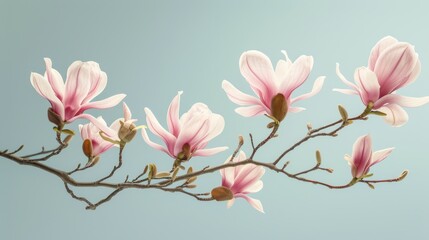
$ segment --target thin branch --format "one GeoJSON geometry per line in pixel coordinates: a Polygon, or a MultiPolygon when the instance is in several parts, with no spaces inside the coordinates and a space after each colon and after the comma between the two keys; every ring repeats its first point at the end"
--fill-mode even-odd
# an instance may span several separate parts
{"type": "Polygon", "coordinates": [[[122,162],[123,156],[122,156],[124,148],[124,145],[120,145],[120,147],[118,159],[118,165],[114,166],[114,167],[110,173],[110,174],[96,181],[97,182],[101,182],[113,176],[116,171],[122,166],[122,162]]]}

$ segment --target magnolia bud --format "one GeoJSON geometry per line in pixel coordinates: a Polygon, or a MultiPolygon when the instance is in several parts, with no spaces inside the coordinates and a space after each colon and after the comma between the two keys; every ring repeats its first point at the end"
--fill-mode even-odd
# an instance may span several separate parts
{"type": "Polygon", "coordinates": [[[130,142],[135,136],[137,132],[136,127],[133,123],[125,122],[120,121],[120,123],[121,127],[120,127],[118,132],[118,136],[120,140],[126,143],[130,142]]]}
{"type": "Polygon", "coordinates": [[[232,191],[228,188],[223,186],[221,186],[214,188],[211,192],[212,198],[216,200],[217,201],[224,201],[228,200],[233,199],[233,195],[232,191]]]}
{"type": "Polygon", "coordinates": [[[271,99],[271,115],[280,122],[284,119],[287,113],[288,108],[286,100],[283,94],[279,93],[271,99]]]}
{"type": "Polygon", "coordinates": [[[82,149],[84,154],[89,158],[91,158],[93,154],[93,148],[92,143],[90,139],[85,139],[82,145],[82,149]]]}

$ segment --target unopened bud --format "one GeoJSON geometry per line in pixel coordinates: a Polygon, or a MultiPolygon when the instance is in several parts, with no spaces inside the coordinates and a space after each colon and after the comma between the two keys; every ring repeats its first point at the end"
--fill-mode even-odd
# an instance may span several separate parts
{"type": "Polygon", "coordinates": [[[279,122],[281,122],[285,117],[287,113],[288,108],[286,100],[283,94],[279,93],[271,99],[271,115],[279,122]]]}
{"type": "Polygon", "coordinates": [[[346,110],[342,105],[338,105],[338,109],[340,114],[343,121],[344,122],[346,122],[348,119],[348,114],[346,110]]]}
{"type": "Polygon", "coordinates": [[[128,122],[124,122],[120,121],[120,123],[121,127],[119,129],[118,136],[120,140],[126,143],[130,142],[135,136],[137,132],[136,127],[133,123],[128,122]]]}
{"type": "Polygon", "coordinates": [[[65,124],[60,116],[56,113],[54,111],[52,108],[49,108],[47,112],[49,121],[59,127],[57,128],[61,130],[65,124]]]}
{"type": "Polygon", "coordinates": [[[221,186],[214,188],[211,192],[212,198],[216,200],[217,201],[224,201],[228,200],[233,199],[233,195],[232,191],[228,188],[223,186],[221,186]]]}
{"type": "Polygon", "coordinates": [[[85,139],[82,145],[82,149],[84,154],[89,158],[92,158],[93,152],[93,148],[92,141],[89,139],[85,139]]]}
{"type": "Polygon", "coordinates": [[[244,144],[244,140],[243,136],[240,135],[239,138],[239,144],[240,146],[244,144]]]}
{"type": "Polygon", "coordinates": [[[316,160],[318,165],[320,165],[322,161],[321,154],[319,150],[317,150],[316,153],[316,160]]]}

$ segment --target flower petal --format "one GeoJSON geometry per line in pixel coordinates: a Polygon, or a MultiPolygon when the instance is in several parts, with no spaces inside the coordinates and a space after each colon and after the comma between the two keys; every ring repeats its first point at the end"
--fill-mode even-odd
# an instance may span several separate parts
{"type": "MultiPolygon", "coordinates": [[[[290,68],[292,64],[292,63],[289,58],[288,59],[287,52],[284,50],[281,51],[285,56],[286,61],[282,59],[278,61],[275,69],[275,73],[277,77],[277,80],[280,81],[286,75],[290,68]]],[[[280,86],[280,82],[277,82],[277,85],[280,86]]]]}
{"type": "Polygon", "coordinates": [[[370,135],[364,135],[366,136],[362,136],[357,139],[353,146],[352,159],[353,163],[352,164],[352,173],[353,177],[360,177],[364,174],[365,174],[368,169],[369,168],[372,155],[372,141],[370,135]]]}
{"type": "Polygon", "coordinates": [[[371,166],[382,161],[383,160],[388,156],[390,155],[394,148],[388,148],[386,149],[380,150],[373,153],[371,162],[370,166],[371,166]]]}
{"type": "Polygon", "coordinates": [[[343,83],[344,83],[348,86],[352,88],[353,90],[358,91],[357,86],[352,83],[348,81],[340,71],[339,67],[339,63],[336,63],[336,73],[337,75],[343,83]]]}
{"type": "Polygon", "coordinates": [[[242,189],[242,193],[246,194],[251,193],[255,193],[260,191],[263,187],[263,182],[260,180],[258,180],[258,181],[252,184],[247,186],[247,187],[242,189]]]}
{"type": "Polygon", "coordinates": [[[48,81],[56,95],[60,101],[63,100],[64,96],[65,87],[63,78],[62,77],[58,71],[52,68],[52,62],[50,58],[44,58],[46,67],[46,70],[45,77],[48,81]]]}
{"type": "Polygon", "coordinates": [[[211,140],[217,136],[223,131],[225,124],[224,118],[221,115],[212,113],[208,120],[208,123],[209,127],[207,132],[206,135],[202,136],[199,140],[194,143],[197,149],[201,149],[205,147],[208,143],[211,140]]]}
{"type": "Polygon", "coordinates": [[[170,133],[177,137],[181,129],[181,125],[179,119],[180,100],[180,96],[183,92],[184,91],[179,91],[178,93],[173,99],[168,109],[167,116],[167,122],[168,128],[170,133]]]}
{"type": "Polygon", "coordinates": [[[123,102],[123,108],[124,116],[124,120],[125,122],[131,120],[132,116],[132,114],[129,108],[125,102],[123,102]]]}
{"type": "Polygon", "coordinates": [[[271,101],[271,97],[275,94],[276,90],[275,79],[275,75],[272,64],[269,58],[264,54],[258,51],[252,50],[243,53],[240,58],[239,62],[240,68],[241,73],[249,83],[254,91],[260,98],[263,103],[267,106],[269,106],[271,101]]]}
{"type": "Polygon", "coordinates": [[[233,195],[238,198],[240,197],[245,199],[252,207],[261,212],[264,213],[263,207],[261,201],[250,197],[246,195],[242,194],[237,194],[239,195],[233,195]]]}
{"type": "Polygon", "coordinates": [[[408,97],[395,94],[390,94],[381,98],[374,104],[374,108],[376,109],[381,107],[387,104],[397,104],[404,107],[418,107],[423,105],[429,103],[429,96],[416,98],[412,97],[408,97]]]}
{"type": "Polygon", "coordinates": [[[251,106],[245,107],[240,107],[235,109],[235,112],[243,116],[244,117],[250,117],[264,114],[264,113],[268,114],[268,111],[263,106],[259,105],[255,105],[251,106]]]}
{"type": "Polygon", "coordinates": [[[236,88],[229,82],[223,79],[222,83],[222,87],[231,101],[239,105],[252,105],[261,104],[261,101],[257,98],[242,92],[236,88]]]}
{"type": "Polygon", "coordinates": [[[380,91],[380,95],[383,96],[392,92],[405,85],[408,81],[408,77],[413,71],[418,61],[418,57],[414,50],[414,47],[407,43],[401,42],[390,47],[380,54],[375,66],[374,71],[376,74],[381,87],[380,91]]]}
{"type": "Polygon", "coordinates": [[[40,74],[36,73],[31,73],[30,80],[30,81],[32,85],[39,94],[50,102],[55,112],[64,120],[65,116],[64,115],[64,106],[63,104],[58,98],[55,94],[52,88],[46,80],[40,74]]]}
{"type": "Polygon", "coordinates": [[[324,83],[325,78],[327,78],[324,76],[322,76],[317,78],[313,85],[311,92],[304,94],[301,95],[292,99],[291,102],[292,105],[295,102],[309,98],[315,95],[320,92],[321,89],[324,83]]]}
{"type": "Polygon", "coordinates": [[[79,112],[81,113],[87,110],[88,109],[93,109],[91,108],[98,109],[104,109],[113,107],[120,103],[126,96],[126,94],[117,94],[115,95],[110,97],[99,101],[91,102],[85,104],[81,107],[79,112]]]}
{"type": "Polygon", "coordinates": [[[395,127],[399,127],[405,124],[408,120],[408,115],[404,109],[400,106],[396,104],[388,104],[378,109],[380,111],[388,115],[384,116],[384,120],[391,125],[395,127]]]}
{"type": "Polygon", "coordinates": [[[287,73],[282,80],[279,90],[280,93],[284,93],[283,94],[287,100],[293,91],[304,83],[310,73],[313,66],[313,56],[308,56],[303,55],[296,59],[290,67],[287,73]]]}
{"type": "Polygon", "coordinates": [[[144,110],[146,114],[146,119],[149,130],[154,134],[161,138],[166,145],[169,152],[173,155],[175,142],[176,142],[176,137],[169,132],[167,131],[161,126],[156,118],[152,112],[149,108],[145,108],[144,110]]]}
{"type": "Polygon", "coordinates": [[[360,96],[362,100],[365,105],[368,105],[369,102],[373,102],[373,103],[379,99],[380,85],[378,82],[377,77],[375,73],[369,69],[365,67],[361,67],[356,69],[354,76],[357,88],[358,88],[360,95],[360,96]]]}
{"type": "Polygon", "coordinates": [[[65,97],[64,101],[65,105],[69,108],[71,112],[77,111],[83,102],[83,101],[87,96],[91,86],[90,80],[91,74],[91,70],[89,65],[80,61],[76,61],[72,63],[68,69],[67,77],[65,85],[65,97]]]}
{"type": "Polygon", "coordinates": [[[86,103],[90,101],[95,97],[99,95],[105,88],[107,84],[107,74],[104,72],[100,70],[98,63],[92,62],[87,62],[93,66],[93,68],[91,68],[90,74],[91,78],[89,79],[91,86],[86,97],[85,98],[82,102],[82,103],[86,103]]]}
{"type": "Polygon", "coordinates": [[[209,156],[214,155],[223,151],[227,150],[229,148],[227,147],[215,147],[217,148],[200,149],[196,150],[193,154],[193,156],[209,156]]]}
{"type": "Polygon", "coordinates": [[[393,45],[399,41],[391,36],[386,36],[377,42],[375,46],[372,48],[368,62],[368,67],[372,70],[374,70],[375,66],[375,65],[380,54],[382,52],[387,48],[393,45]]]}
{"type": "Polygon", "coordinates": [[[77,119],[81,118],[89,120],[90,122],[100,129],[100,131],[104,132],[106,135],[111,136],[115,136],[117,133],[113,130],[108,127],[107,126],[104,120],[97,119],[91,115],[87,114],[80,114],[68,120],[68,123],[72,122],[77,119]]]}
{"type": "Polygon", "coordinates": [[[347,89],[339,89],[335,88],[335,89],[332,90],[338,92],[349,95],[356,95],[360,94],[355,90],[347,89]]]}
{"type": "Polygon", "coordinates": [[[175,158],[175,156],[169,151],[164,147],[156,143],[152,142],[149,138],[145,128],[143,128],[141,132],[142,132],[142,136],[145,142],[151,147],[157,150],[158,150],[162,151],[166,153],[173,158],[175,158]]]}
{"type": "Polygon", "coordinates": [[[264,175],[265,171],[263,167],[251,164],[243,167],[240,172],[236,175],[233,185],[231,186],[231,190],[235,193],[241,193],[246,189],[250,187],[258,181],[259,181],[262,176],[264,175]]]}

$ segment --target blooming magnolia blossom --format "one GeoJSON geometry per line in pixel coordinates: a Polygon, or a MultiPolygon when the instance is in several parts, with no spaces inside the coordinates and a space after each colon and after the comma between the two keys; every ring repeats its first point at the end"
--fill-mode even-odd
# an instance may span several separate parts
{"type": "Polygon", "coordinates": [[[49,58],[45,58],[46,70],[44,76],[37,73],[31,73],[30,81],[33,86],[40,95],[48,100],[51,104],[53,112],[60,118],[63,123],[69,123],[78,118],[86,118],[92,121],[96,119],[90,115],[82,113],[90,108],[101,109],[109,108],[118,104],[127,95],[123,94],[118,94],[100,101],[91,102],[91,100],[103,91],[107,83],[107,74],[101,70],[98,63],[90,61],[86,62],[76,61],[72,63],[68,69],[65,84],[59,72],[52,68],[52,63],[49,58]]]}
{"type": "Polygon", "coordinates": [[[165,143],[166,148],[150,140],[145,129],[142,130],[142,135],[145,142],[150,146],[158,150],[165,152],[173,158],[181,160],[188,160],[193,156],[208,156],[218,153],[227,149],[227,147],[221,147],[205,149],[209,141],[220,134],[224,128],[224,120],[221,115],[212,113],[208,107],[202,103],[195,103],[186,114],[185,112],[179,119],[180,96],[183,92],[179,91],[177,96],[173,99],[168,109],[167,118],[168,131],[161,126],[157,119],[149,108],[145,108],[146,118],[147,124],[150,131],[161,139],[165,143]]]}
{"type": "MultiPolygon", "coordinates": [[[[83,140],[89,139],[91,141],[92,145],[92,153],[91,151],[92,156],[87,156],[93,158],[99,157],[102,153],[103,153],[115,145],[111,142],[104,140],[100,135],[100,129],[96,125],[91,122],[89,123],[84,125],[80,124],[79,129],[81,136],[83,140]]],[[[101,116],[96,119],[96,120],[107,128],[107,124],[101,116]]]]}
{"type": "MultiPolygon", "coordinates": [[[[288,58],[286,52],[282,51],[287,60],[279,60],[274,71],[271,60],[264,54],[258,51],[253,50],[245,52],[241,55],[239,63],[241,73],[258,97],[251,96],[242,92],[236,88],[229,82],[225,80],[222,83],[222,87],[231,101],[237,104],[245,107],[240,107],[235,110],[237,113],[245,117],[267,114],[274,117],[279,114],[274,113],[276,110],[273,104],[278,100],[285,101],[286,112],[298,112],[304,110],[304,108],[296,107],[291,106],[296,102],[308,98],[318,93],[322,88],[325,77],[320,77],[316,79],[311,92],[292,98],[292,92],[304,83],[311,71],[313,64],[313,57],[303,55],[293,62],[288,58]]],[[[285,113],[279,117],[284,119],[285,113]]],[[[280,121],[283,119],[276,119],[280,121]]]]}
{"type": "Polygon", "coordinates": [[[395,91],[415,81],[420,72],[421,64],[418,55],[415,51],[413,46],[405,42],[400,42],[391,36],[387,36],[379,41],[373,48],[370,55],[368,63],[368,67],[361,67],[356,69],[354,76],[355,84],[350,82],[340,73],[338,63],[337,66],[337,74],[342,81],[352,89],[333,89],[336,91],[347,94],[355,95],[359,95],[362,101],[366,106],[373,105],[373,110],[377,110],[386,114],[385,121],[394,126],[400,126],[404,124],[408,121],[408,115],[402,107],[415,107],[423,105],[429,102],[429,96],[419,98],[407,97],[396,94],[395,91]]]}
{"type": "MultiPolygon", "coordinates": [[[[253,207],[260,212],[264,212],[262,207],[261,201],[250,197],[246,194],[259,192],[263,187],[263,183],[260,179],[265,174],[265,170],[262,166],[258,166],[253,164],[248,164],[244,165],[240,165],[235,167],[226,168],[219,170],[222,177],[222,186],[230,189],[233,194],[233,198],[228,201],[227,206],[230,207],[232,206],[236,198],[243,198],[253,207]]],[[[238,155],[232,159],[232,162],[239,162],[247,159],[245,153],[241,150],[238,155]]],[[[229,163],[231,156],[226,159],[225,163],[229,163]]]]}
{"type": "Polygon", "coordinates": [[[351,173],[354,178],[360,178],[366,175],[369,171],[371,166],[382,161],[391,153],[394,148],[389,148],[373,152],[372,151],[372,141],[370,135],[366,135],[358,138],[353,146],[353,151],[351,156],[345,154],[345,158],[348,162],[351,167],[351,173]]]}
{"type": "Polygon", "coordinates": [[[132,115],[127,105],[123,103],[124,118],[120,118],[116,120],[108,127],[104,120],[100,115],[96,120],[84,125],[79,125],[80,134],[83,140],[89,139],[91,141],[93,149],[92,154],[95,158],[115,145],[115,142],[119,143],[121,141],[120,134],[121,127],[130,125],[134,123],[137,119],[131,119],[132,115]],[[108,141],[102,138],[100,134],[101,130],[110,141],[108,141]]]}

